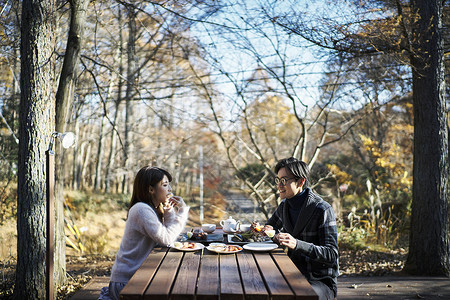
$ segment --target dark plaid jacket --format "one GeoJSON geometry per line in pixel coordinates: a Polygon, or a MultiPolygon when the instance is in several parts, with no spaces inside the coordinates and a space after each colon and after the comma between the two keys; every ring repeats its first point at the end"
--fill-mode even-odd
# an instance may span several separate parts
{"type": "Polygon", "coordinates": [[[338,260],[338,256],[337,227],[334,212],[330,204],[323,200],[307,188],[303,194],[304,200],[302,203],[299,215],[295,224],[291,223],[288,210],[288,205],[284,199],[266,224],[273,226],[275,230],[289,233],[297,239],[297,245],[295,250],[289,249],[288,255],[308,280],[319,280],[325,283],[337,293],[337,276],[339,275],[338,260]]]}

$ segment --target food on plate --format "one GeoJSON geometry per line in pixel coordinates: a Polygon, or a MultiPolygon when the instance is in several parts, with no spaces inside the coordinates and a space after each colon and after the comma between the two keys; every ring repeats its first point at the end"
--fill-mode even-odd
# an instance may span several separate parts
{"type": "Polygon", "coordinates": [[[257,232],[261,232],[264,227],[263,225],[256,225],[253,223],[252,222],[251,229],[251,230],[257,232]]]}
{"type": "Polygon", "coordinates": [[[189,239],[198,240],[206,240],[208,235],[208,234],[201,229],[192,229],[191,232],[192,234],[190,238],[187,232],[187,235],[189,239]]]}
{"type": "Polygon", "coordinates": [[[241,251],[242,249],[242,247],[235,245],[226,245],[225,249],[222,251],[227,252],[232,252],[241,251]]]}
{"type": "Polygon", "coordinates": [[[195,249],[197,248],[197,244],[192,242],[175,242],[174,245],[175,248],[180,249],[195,249]]]}
{"type": "Polygon", "coordinates": [[[242,250],[242,247],[235,245],[230,245],[219,243],[211,243],[208,248],[209,250],[221,252],[237,252],[242,250]]]}
{"type": "Polygon", "coordinates": [[[211,243],[208,247],[208,249],[219,250],[224,249],[226,246],[226,244],[222,243],[211,243]]]}
{"type": "Polygon", "coordinates": [[[251,226],[251,230],[247,232],[238,234],[236,234],[230,239],[234,242],[261,242],[270,241],[272,236],[274,236],[275,232],[273,229],[273,232],[267,231],[267,232],[263,230],[264,226],[260,225],[256,225],[255,221],[251,226]]]}

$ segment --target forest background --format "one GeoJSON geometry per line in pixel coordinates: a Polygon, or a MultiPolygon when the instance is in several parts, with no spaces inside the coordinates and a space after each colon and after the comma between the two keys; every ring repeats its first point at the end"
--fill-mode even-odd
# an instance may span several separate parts
{"type": "MultiPolygon", "coordinates": [[[[340,247],[408,248],[412,201],[414,124],[412,49],[405,40],[411,33],[417,18],[408,1],[300,1],[220,1],[84,1],[56,1],[51,56],[54,60],[48,67],[51,85],[49,96],[59,98],[63,93],[69,100],[55,123],[43,113],[42,123],[27,125],[31,130],[41,126],[48,136],[32,142],[45,149],[51,140],[54,129],[74,132],[77,139],[75,147],[65,150],[55,141],[57,169],[57,207],[62,213],[63,230],[58,239],[63,246],[57,259],[65,261],[65,251],[78,254],[114,252],[118,246],[105,224],[92,226],[94,220],[105,219],[105,211],[123,222],[134,175],[145,164],[166,167],[174,176],[175,193],[184,197],[194,207],[190,225],[200,224],[199,201],[204,198],[205,221],[216,222],[227,215],[226,196],[231,191],[243,193],[255,201],[264,217],[270,216],[279,201],[272,168],[278,159],[294,156],[308,162],[313,174],[312,188],[334,207],[338,221],[340,247]],[[75,51],[73,69],[67,69],[70,48],[75,51]],[[64,92],[63,78],[76,82],[64,92]],[[82,221],[91,226],[79,226],[82,221]]],[[[2,121],[0,125],[0,218],[3,260],[15,260],[19,161],[20,111],[21,43],[22,2],[1,0],[1,12],[0,109],[2,121]]],[[[448,13],[444,4],[443,28],[444,54],[448,49],[448,13]]],[[[38,177],[45,176],[44,161],[38,161],[38,177]]],[[[445,90],[445,115],[449,99],[445,90]]]]}

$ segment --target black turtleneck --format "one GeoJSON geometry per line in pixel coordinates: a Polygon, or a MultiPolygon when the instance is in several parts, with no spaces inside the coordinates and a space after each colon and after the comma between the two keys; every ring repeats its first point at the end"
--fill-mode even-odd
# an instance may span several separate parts
{"type": "Polygon", "coordinates": [[[302,191],[293,197],[288,199],[286,199],[286,204],[287,202],[289,208],[288,213],[289,211],[289,217],[293,228],[295,228],[295,226],[303,203],[306,199],[307,193],[305,193],[306,189],[303,189],[302,191]]]}

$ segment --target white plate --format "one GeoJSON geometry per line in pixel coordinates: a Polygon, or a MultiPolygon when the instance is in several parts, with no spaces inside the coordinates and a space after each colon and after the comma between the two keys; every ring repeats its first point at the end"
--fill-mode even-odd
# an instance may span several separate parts
{"type": "Polygon", "coordinates": [[[278,245],[274,243],[250,243],[243,246],[244,249],[252,251],[270,251],[275,249],[278,248],[278,245]]]}
{"type": "MultiPolygon", "coordinates": [[[[188,243],[193,244],[196,246],[193,248],[183,248],[183,246],[179,246],[177,247],[173,245],[171,245],[171,247],[180,251],[195,251],[203,249],[205,246],[203,244],[199,243],[194,243],[190,242],[188,243]]],[[[187,242],[181,242],[182,244],[187,242]]]]}
{"type": "Polygon", "coordinates": [[[241,251],[244,249],[240,246],[236,245],[227,245],[225,246],[232,247],[236,247],[236,250],[231,251],[223,250],[223,248],[219,246],[213,246],[209,245],[211,246],[206,247],[206,249],[210,250],[210,251],[222,254],[227,254],[236,253],[241,251]]]}

